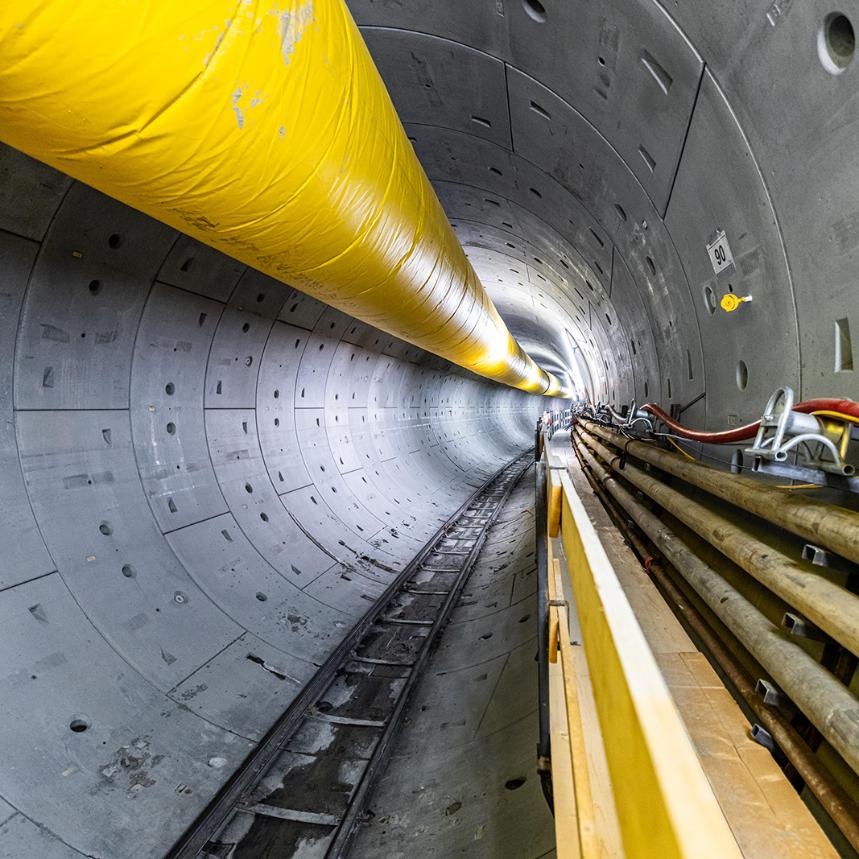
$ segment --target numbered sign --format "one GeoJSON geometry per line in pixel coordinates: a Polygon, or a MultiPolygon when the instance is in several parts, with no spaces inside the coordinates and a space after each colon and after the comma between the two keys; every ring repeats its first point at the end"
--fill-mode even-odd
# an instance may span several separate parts
{"type": "Polygon", "coordinates": [[[711,261],[714,273],[719,274],[720,272],[733,265],[734,261],[730,247],[724,231],[719,231],[712,242],[706,245],[711,261]]]}

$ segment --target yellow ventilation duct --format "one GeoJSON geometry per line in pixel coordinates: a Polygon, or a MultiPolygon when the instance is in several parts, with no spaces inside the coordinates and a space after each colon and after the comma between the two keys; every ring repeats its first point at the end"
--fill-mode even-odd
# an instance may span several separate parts
{"type": "Polygon", "coordinates": [[[512,337],[470,265],[411,146],[361,36],[342,0],[183,0],[177,3],[136,0],[15,0],[0,8],[0,136],[5,142],[231,256],[375,326],[486,377],[532,392],[567,396],[558,379],[537,366],[512,337]]]}

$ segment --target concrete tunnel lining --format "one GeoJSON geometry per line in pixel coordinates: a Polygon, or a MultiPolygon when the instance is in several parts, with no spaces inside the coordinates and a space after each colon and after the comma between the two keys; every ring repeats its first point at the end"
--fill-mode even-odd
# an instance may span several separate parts
{"type": "MultiPolygon", "coordinates": [[[[0,740],[7,765],[0,773],[0,850],[11,856],[162,856],[360,614],[481,480],[529,444],[541,400],[485,382],[308,298],[6,147],[0,155],[1,384],[0,575],[6,727],[0,740]],[[284,669],[285,681],[246,657],[284,669]]],[[[469,256],[513,333],[528,349],[548,345],[564,365],[579,348],[596,401],[686,403],[705,392],[683,419],[710,429],[755,418],[775,386],[792,384],[801,396],[859,396],[859,381],[836,350],[840,319],[857,332],[855,206],[859,174],[842,169],[855,127],[855,65],[834,76],[817,59],[815,37],[830,6],[815,0],[770,21],[771,3],[692,2],[668,11],[656,2],[544,4],[548,27],[512,1],[498,17],[493,4],[417,3],[402,9],[358,0],[350,3],[417,151],[469,256]],[[706,253],[707,240],[720,227],[732,238],[734,273],[714,274],[706,253]],[[718,312],[717,299],[726,289],[756,297],[739,315],[718,312]]]]}
{"type": "Polygon", "coordinates": [[[8,764],[1,793],[19,813],[4,829],[4,849],[28,851],[29,838],[55,832],[58,855],[161,855],[286,706],[355,620],[434,531],[493,470],[531,443],[533,407],[521,392],[493,386],[336,312],[167,229],[98,193],[54,175],[49,190],[42,166],[6,149],[20,183],[24,169],[32,173],[31,195],[54,193],[56,205],[26,237],[3,233],[6,306],[3,319],[9,351],[18,334],[15,363],[5,362],[5,431],[15,428],[4,461],[4,509],[17,511],[17,528],[4,530],[4,593],[8,700],[19,715],[35,714],[41,739],[37,747],[26,741],[33,722],[17,718],[4,733],[8,764]],[[247,657],[251,654],[282,670],[285,681],[247,657]]]}

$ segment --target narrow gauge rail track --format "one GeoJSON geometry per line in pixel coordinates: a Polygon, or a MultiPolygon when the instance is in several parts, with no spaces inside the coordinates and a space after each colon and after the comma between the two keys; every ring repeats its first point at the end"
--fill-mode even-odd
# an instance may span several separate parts
{"type": "Polygon", "coordinates": [[[339,859],[346,856],[376,780],[384,768],[410,694],[461,593],[490,529],[511,491],[533,459],[531,452],[508,463],[471,496],[424,547],[344,640],[218,795],[170,852],[167,859],[210,857],[221,859],[263,859],[267,857],[313,859],[339,859]]]}

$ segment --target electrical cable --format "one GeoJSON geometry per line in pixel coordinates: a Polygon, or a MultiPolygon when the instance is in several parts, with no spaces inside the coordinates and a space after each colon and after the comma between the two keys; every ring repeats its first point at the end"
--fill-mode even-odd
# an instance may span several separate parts
{"type": "MultiPolygon", "coordinates": [[[[694,430],[685,426],[674,419],[655,403],[647,403],[641,409],[652,414],[678,435],[689,440],[712,444],[729,444],[752,438],[761,426],[759,421],[729,430],[713,432],[694,430]]],[[[830,398],[818,398],[799,403],[792,407],[794,411],[812,415],[825,412],[840,419],[859,424],[859,403],[851,400],[830,398]]]]}

